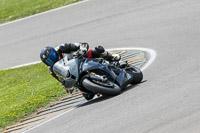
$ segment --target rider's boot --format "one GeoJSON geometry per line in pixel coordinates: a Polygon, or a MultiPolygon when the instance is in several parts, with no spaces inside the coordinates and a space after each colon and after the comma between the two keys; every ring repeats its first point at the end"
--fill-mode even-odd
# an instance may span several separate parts
{"type": "Polygon", "coordinates": [[[105,51],[104,56],[103,58],[109,61],[120,61],[121,57],[119,54],[112,54],[108,52],[106,52],[105,51]]]}
{"type": "Polygon", "coordinates": [[[115,61],[120,61],[121,57],[119,54],[112,54],[112,60],[115,61]]]}

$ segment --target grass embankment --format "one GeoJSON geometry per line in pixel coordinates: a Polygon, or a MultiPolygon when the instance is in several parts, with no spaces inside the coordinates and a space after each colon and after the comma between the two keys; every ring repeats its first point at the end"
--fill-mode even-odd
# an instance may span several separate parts
{"type": "Polygon", "coordinates": [[[45,11],[59,7],[73,3],[80,1],[82,0],[0,0],[0,23],[3,23],[14,20],[28,16],[45,11]]]}
{"type": "MultiPolygon", "coordinates": [[[[30,114],[35,111],[40,107],[47,105],[50,101],[58,98],[66,93],[59,83],[49,75],[48,69],[42,64],[33,65],[14,69],[6,70],[1,70],[0,73],[0,128],[3,128],[8,125],[30,114]]],[[[3,23],[21,18],[52,9],[76,2],[82,0],[0,0],[0,23],[3,23]]]]}
{"type": "Polygon", "coordinates": [[[50,101],[54,100],[63,95],[67,93],[66,92],[62,87],[59,82],[52,77],[49,73],[48,68],[42,63],[38,63],[40,64],[36,64],[28,66],[13,69],[5,70],[1,70],[0,73],[0,128],[3,128],[19,120],[19,118],[22,118],[32,113],[38,109],[40,107],[47,105],[50,101]]]}

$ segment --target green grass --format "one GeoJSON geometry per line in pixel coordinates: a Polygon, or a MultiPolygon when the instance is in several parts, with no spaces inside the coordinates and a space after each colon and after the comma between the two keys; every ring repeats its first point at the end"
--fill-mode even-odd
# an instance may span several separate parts
{"type": "MultiPolygon", "coordinates": [[[[41,64],[37,64],[29,66],[18,68],[7,70],[1,70],[0,73],[0,128],[3,128],[19,120],[19,118],[23,118],[32,113],[42,106],[46,106],[50,101],[54,100],[63,95],[66,94],[65,90],[61,86],[49,73],[47,69],[44,64],[40,63],[41,64]]],[[[59,7],[76,2],[81,1],[82,0],[0,0],[0,23],[3,23],[21,18],[52,9],[59,7]]]]}
{"type": "Polygon", "coordinates": [[[3,128],[19,120],[19,118],[22,118],[32,113],[42,106],[46,106],[50,101],[57,99],[57,98],[66,94],[66,92],[62,87],[59,82],[50,75],[48,69],[43,63],[38,63],[40,64],[36,64],[28,66],[13,69],[5,70],[1,70],[0,73],[0,128],[3,128]]]}
{"type": "Polygon", "coordinates": [[[3,23],[14,20],[28,16],[38,13],[48,10],[63,6],[69,4],[74,3],[82,0],[0,0],[0,23],[3,23]]]}

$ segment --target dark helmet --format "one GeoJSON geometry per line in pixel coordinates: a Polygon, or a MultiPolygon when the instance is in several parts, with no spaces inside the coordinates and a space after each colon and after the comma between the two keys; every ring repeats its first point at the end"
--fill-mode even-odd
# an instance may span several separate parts
{"type": "Polygon", "coordinates": [[[40,57],[42,61],[43,62],[48,66],[53,66],[59,59],[58,52],[57,54],[56,50],[52,47],[46,46],[48,47],[45,47],[41,50],[40,55],[40,57]]]}

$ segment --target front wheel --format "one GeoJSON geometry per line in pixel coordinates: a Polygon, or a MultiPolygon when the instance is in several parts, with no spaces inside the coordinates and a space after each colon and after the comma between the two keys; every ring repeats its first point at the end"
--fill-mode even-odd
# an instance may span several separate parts
{"type": "Polygon", "coordinates": [[[98,93],[104,95],[117,95],[121,93],[121,89],[117,84],[113,84],[113,86],[111,87],[104,86],[93,82],[91,81],[87,78],[83,79],[82,83],[83,87],[84,87],[90,91],[94,93],[98,93]]]}
{"type": "Polygon", "coordinates": [[[131,65],[131,66],[125,69],[126,71],[127,72],[133,75],[132,76],[131,84],[137,84],[141,82],[143,78],[143,74],[138,68],[131,65]]]}

